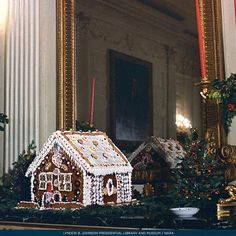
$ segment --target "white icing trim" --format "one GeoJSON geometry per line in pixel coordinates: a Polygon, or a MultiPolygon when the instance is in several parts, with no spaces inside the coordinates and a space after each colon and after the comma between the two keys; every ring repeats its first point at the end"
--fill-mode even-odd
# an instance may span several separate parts
{"type": "MultiPolygon", "coordinates": [[[[117,181],[117,202],[127,202],[131,201],[132,197],[131,186],[131,178],[132,168],[129,162],[126,164],[117,164],[113,166],[98,166],[92,167],[87,161],[82,158],[80,154],[70,143],[67,139],[63,136],[61,131],[57,131],[52,135],[50,136],[48,140],[44,145],[40,152],[30,165],[26,173],[26,177],[27,176],[31,175],[31,201],[35,203],[35,196],[33,192],[33,182],[35,177],[34,174],[41,162],[45,160],[48,153],[53,147],[56,142],[66,153],[69,157],[82,172],[83,176],[83,206],[94,204],[104,205],[103,194],[103,186],[104,176],[110,174],[115,174],[117,181]]],[[[44,193],[42,199],[42,209],[44,206],[44,193]]],[[[121,152],[122,157],[126,158],[121,152]]],[[[118,150],[118,148],[113,144],[118,150]]]]}
{"type": "MultiPolygon", "coordinates": [[[[46,142],[38,155],[31,164],[28,169],[26,173],[27,177],[34,172],[41,163],[45,158],[47,154],[51,149],[54,145],[56,143],[58,143],[64,150],[71,159],[71,160],[75,162],[78,167],[86,171],[95,175],[106,175],[114,173],[122,173],[131,172],[133,168],[132,167],[128,161],[126,165],[106,166],[102,166],[94,167],[90,166],[88,162],[83,159],[78,151],[71,146],[68,140],[64,138],[61,131],[57,131],[52,135],[50,136],[47,142],[46,142]]],[[[122,154],[124,158],[126,157],[122,154]]]]}
{"type": "Polygon", "coordinates": [[[86,174],[84,174],[83,177],[83,205],[88,206],[86,205],[90,205],[92,204],[91,197],[91,177],[86,174]]]}
{"type": "Polygon", "coordinates": [[[92,173],[97,176],[101,176],[101,175],[103,176],[111,174],[125,173],[132,172],[132,167],[130,166],[112,166],[114,167],[104,168],[99,167],[95,167],[92,169],[92,173]]]}
{"type": "Polygon", "coordinates": [[[61,131],[57,131],[51,136],[50,136],[48,140],[44,145],[40,152],[33,161],[27,170],[26,174],[26,177],[30,176],[33,172],[35,172],[37,168],[45,158],[48,153],[54,145],[56,143],[58,143],[64,150],[69,156],[77,165],[79,168],[84,170],[88,171],[89,167],[89,164],[81,158],[80,157],[78,152],[71,147],[66,139],[61,135],[61,131]]]}
{"type": "Polygon", "coordinates": [[[180,144],[177,140],[171,139],[165,139],[159,138],[155,136],[152,136],[145,141],[130,155],[129,159],[130,163],[136,158],[138,154],[142,151],[148,146],[152,147],[157,153],[160,152],[161,149],[163,153],[165,155],[161,157],[165,159],[163,160],[170,165],[170,168],[175,168],[178,162],[179,163],[182,161],[178,158],[182,158],[185,156],[185,152],[180,144]],[[171,149],[169,149],[169,146],[171,146],[171,149]]]}
{"type": "Polygon", "coordinates": [[[56,135],[56,133],[55,133],[49,137],[47,141],[43,146],[41,150],[37,156],[35,158],[28,168],[25,175],[27,177],[31,175],[32,173],[36,171],[36,169],[41,162],[45,157],[49,151],[50,151],[53,146],[53,139],[55,139],[56,135]]]}
{"type": "Polygon", "coordinates": [[[34,183],[33,185],[34,179],[34,175],[32,175],[31,180],[31,186],[30,190],[31,194],[31,201],[34,202],[35,200],[35,196],[33,192],[34,183]]]}

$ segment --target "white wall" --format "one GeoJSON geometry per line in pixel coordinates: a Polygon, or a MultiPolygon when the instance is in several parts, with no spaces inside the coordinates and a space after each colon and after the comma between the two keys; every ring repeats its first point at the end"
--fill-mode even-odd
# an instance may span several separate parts
{"type": "Polygon", "coordinates": [[[108,85],[109,78],[108,69],[108,48],[151,62],[153,66],[153,120],[154,124],[153,133],[158,136],[165,137],[175,137],[175,124],[176,104],[179,112],[191,120],[194,127],[201,127],[200,123],[200,102],[198,89],[194,89],[194,81],[199,80],[198,49],[197,41],[178,31],[178,26],[176,21],[167,18],[153,10],[145,10],[141,5],[134,1],[129,1],[128,4],[122,4],[122,1],[107,1],[109,2],[86,0],[81,0],[77,2],[76,13],[76,41],[78,49],[77,53],[78,67],[78,116],[80,121],[89,119],[90,79],[92,76],[96,76],[95,95],[95,104],[94,119],[95,125],[99,130],[108,131],[108,98],[109,100],[108,85]]]}
{"type": "Polygon", "coordinates": [[[39,147],[41,147],[48,137],[50,135],[56,130],[56,0],[40,0],[40,33],[39,37],[40,59],[39,63],[40,83],[40,101],[39,110],[40,114],[39,135],[39,147]]]}
{"type": "MultiPolygon", "coordinates": [[[[236,73],[236,26],[235,13],[234,0],[221,0],[222,8],[222,14],[223,32],[224,48],[224,52],[225,68],[226,78],[232,73],[236,73]]],[[[236,145],[236,118],[234,118],[233,121],[228,138],[228,143],[232,145],[236,145]]]]}
{"type": "MultiPolygon", "coordinates": [[[[1,163],[1,173],[8,170],[13,162],[17,160],[18,154],[24,150],[32,140],[35,140],[38,150],[46,139],[56,128],[56,0],[9,0],[9,13],[8,22],[4,36],[6,40],[4,46],[0,42],[1,48],[0,52],[2,60],[5,62],[5,71],[4,76],[1,72],[1,91],[5,91],[5,96],[1,98],[0,108],[4,107],[4,111],[9,117],[10,121],[5,132],[5,139],[4,152],[2,152],[0,157],[1,163]]],[[[1,147],[2,147],[3,140],[1,136],[1,147]]]]}

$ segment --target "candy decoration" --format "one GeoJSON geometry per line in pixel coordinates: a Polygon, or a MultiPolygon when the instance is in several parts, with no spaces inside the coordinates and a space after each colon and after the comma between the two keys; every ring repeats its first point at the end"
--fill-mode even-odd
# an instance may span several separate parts
{"type": "Polygon", "coordinates": [[[90,146],[89,149],[93,152],[97,151],[96,150],[95,147],[90,146]]]}
{"type": "Polygon", "coordinates": [[[97,159],[99,158],[94,154],[93,153],[91,154],[92,158],[97,159]]]}
{"type": "Polygon", "coordinates": [[[83,140],[81,139],[76,140],[79,142],[77,143],[81,143],[79,144],[83,145],[83,140]]]}
{"type": "Polygon", "coordinates": [[[109,156],[105,153],[103,153],[103,157],[108,158],[109,156]]]}
{"type": "MultiPolygon", "coordinates": [[[[60,198],[59,202],[53,198],[59,204],[62,200],[68,203],[78,201],[85,206],[93,204],[106,204],[103,191],[111,196],[117,194],[117,202],[121,203],[131,201],[131,174],[132,168],[128,161],[125,157],[104,133],[98,132],[93,132],[87,133],[77,132],[57,131],[48,140],[27,170],[26,176],[31,175],[31,199],[33,202],[37,198],[40,203],[44,200],[45,196],[41,195],[49,190],[52,195],[58,190],[60,198]],[[107,179],[106,175],[113,175],[112,182],[104,189],[104,179],[107,179]],[[40,191],[33,189],[35,185],[40,191]],[[53,148],[55,143],[57,143],[57,148],[53,148]],[[50,189],[48,183],[52,184],[50,189]],[[38,179],[38,184],[35,180],[38,179]]],[[[49,207],[51,203],[44,206],[42,202],[42,208],[49,207]]]]}
{"type": "Polygon", "coordinates": [[[74,184],[77,188],[78,187],[80,186],[80,181],[78,180],[76,180],[74,184]]]}
{"type": "Polygon", "coordinates": [[[45,170],[47,171],[51,168],[52,164],[53,163],[49,162],[45,165],[45,170]]]}
{"type": "Polygon", "coordinates": [[[62,164],[61,168],[66,172],[68,172],[68,166],[66,164],[62,164]]]}
{"type": "Polygon", "coordinates": [[[96,146],[98,146],[99,143],[95,140],[94,142],[93,140],[93,144],[96,146]]]}

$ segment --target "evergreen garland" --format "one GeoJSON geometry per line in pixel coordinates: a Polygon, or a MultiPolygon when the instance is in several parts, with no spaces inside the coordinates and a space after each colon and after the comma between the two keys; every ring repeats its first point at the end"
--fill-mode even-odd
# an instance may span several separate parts
{"type": "MultiPolygon", "coordinates": [[[[162,199],[158,196],[141,201],[140,205],[112,206],[90,206],[77,211],[63,210],[58,211],[52,210],[41,211],[24,209],[20,210],[13,209],[20,200],[30,200],[30,185],[29,180],[25,177],[25,173],[28,167],[35,157],[35,143],[33,142],[29,145],[28,149],[19,155],[18,161],[13,164],[13,169],[9,173],[4,175],[2,180],[3,184],[0,188],[0,214],[4,220],[11,220],[15,217],[18,217],[18,220],[29,217],[29,221],[42,222],[50,222],[55,223],[55,218],[58,223],[81,223],[81,219],[92,219],[99,217],[104,220],[122,216],[130,217],[141,216],[150,219],[168,219],[172,216],[168,209],[171,206],[186,206],[203,207],[211,205],[211,210],[220,197],[220,193],[223,189],[225,184],[224,177],[224,166],[216,152],[211,154],[208,150],[208,144],[207,140],[199,140],[198,135],[196,130],[192,128],[190,136],[184,138],[182,144],[186,152],[186,156],[178,166],[177,168],[172,170],[173,186],[172,190],[166,198],[162,199]]],[[[94,225],[93,221],[91,224],[94,225]]]]}
{"type": "Polygon", "coordinates": [[[216,99],[219,101],[221,108],[221,116],[224,127],[226,134],[228,134],[232,123],[232,120],[236,114],[236,74],[231,74],[230,77],[225,80],[214,80],[212,83],[213,90],[209,93],[208,97],[211,99],[216,99]]]}
{"type": "Polygon", "coordinates": [[[25,174],[29,166],[35,157],[36,155],[35,150],[36,148],[34,140],[29,145],[26,151],[23,151],[19,156],[17,161],[13,163],[13,168],[9,170],[9,172],[3,175],[2,180],[2,185],[0,185],[0,203],[7,203],[16,202],[22,200],[30,200],[30,186],[29,179],[25,177],[25,174]]]}
{"type": "Polygon", "coordinates": [[[9,121],[10,120],[6,117],[8,116],[2,113],[0,113],[0,124],[3,124],[1,125],[0,126],[0,131],[4,131],[5,129],[4,125],[8,123],[9,121]]]}
{"type": "Polygon", "coordinates": [[[85,121],[80,122],[76,120],[76,130],[78,131],[87,132],[91,131],[91,132],[96,130],[94,126],[93,125],[91,126],[89,122],[85,122],[85,121]]]}
{"type": "Polygon", "coordinates": [[[66,209],[58,210],[49,209],[45,210],[27,209],[15,209],[14,206],[10,207],[0,203],[0,220],[21,221],[29,222],[46,223],[54,223],[90,225],[111,225],[118,222],[112,222],[118,218],[120,222],[124,224],[127,220],[121,218],[128,217],[126,218],[140,216],[144,220],[150,221],[154,220],[156,225],[163,224],[163,220],[167,222],[172,218],[172,214],[167,208],[167,207],[160,203],[158,204],[154,201],[152,199],[148,199],[140,204],[118,205],[111,206],[107,205],[101,206],[97,205],[93,205],[77,210],[66,209]]]}

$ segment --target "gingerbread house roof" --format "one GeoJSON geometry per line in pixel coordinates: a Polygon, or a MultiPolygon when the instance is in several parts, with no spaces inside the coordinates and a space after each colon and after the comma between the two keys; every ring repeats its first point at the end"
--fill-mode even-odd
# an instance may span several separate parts
{"type": "Polygon", "coordinates": [[[129,162],[122,152],[118,149],[105,133],[96,131],[97,132],[88,132],[66,131],[56,131],[50,136],[48,140],[44,145],[39,153],[29,167],[26,173],[26,177],[27,176],[31,175],[45,158],[54,145],[57,144],[62,148],[75,163],[79,167],[95,175],[103,175],[115,173],[124,173],[131,172],[132,168],[129,162]]]}
{"type": "Polygon", "coordinates": [[[178,163],[180,163],[182,158],[184,158],[185,154],[185,153],[181,145],[177,140],[171,139],[165,139],[154,136],[151,136],[145,141],[130,155],[129,159],[130,163],[136,158],[138,154],[148,146],[153,148],[165,161],[169,166],[171,168],[175,168],[178,163]]]}

